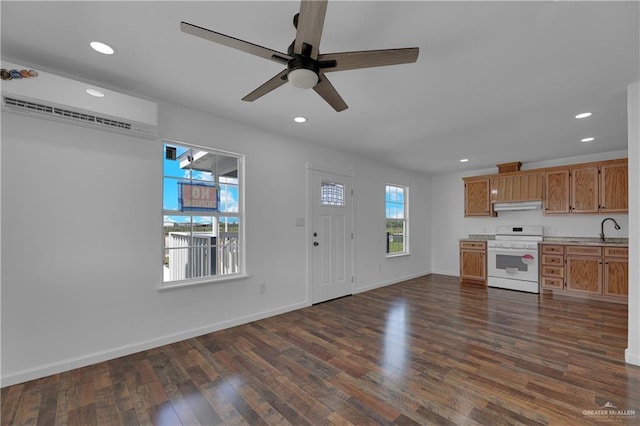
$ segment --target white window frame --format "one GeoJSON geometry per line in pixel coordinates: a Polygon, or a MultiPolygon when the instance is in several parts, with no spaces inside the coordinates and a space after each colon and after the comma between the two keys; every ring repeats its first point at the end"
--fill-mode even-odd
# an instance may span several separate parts
{"type": "Polygon", "coordinates": [[[409,233],[410,228],[409,223],[409,187],[404,185],[386,183],[384,188],[385,214],[385,255],[389,258],[410,255],[409,240],[410,242],[409,233]],[[403,251],[397,252],[389,252],[387,248],[389,244],[387,240],[387,220],[402,220],[404,224],[403,247],[403,251]],[[399,219],[399,218],[388,217],[387,212],[387,192],[389,187],[399,188],[403,190],[403,218],[399,219]]]}
{"type": "Polygon", "coordinates": [[[201,277],[170,281],[164,281],[164,276],[161,276],[159,290],[163,290],[235,280],[248,277],[246,270],[246,259],[245,230],[246,224],[244,204],[245,185],[244,180],[245,172],[244,168],[245,155],[224,150],[173,140],[163,139],[161,144],[162,154],[162,193],[161,210],[162,225],[160,250],[163,269],[165,256],[165,242],[164,238],[165,226],[164,220],[166,216],[203,217],[213,217],[218,218],[230,217],[237,218],[239,223],[238,230],[238,272],[222,275],[209,275],[201,277]],[[165,145],[176,146],[232,157],[238,160],[237,182],[238,198],[238,212],[201,212],[193,211],[165,210],[164,205],[165,177],[176,178],[165,174],[164,164],[165,158],[165,145]]]}

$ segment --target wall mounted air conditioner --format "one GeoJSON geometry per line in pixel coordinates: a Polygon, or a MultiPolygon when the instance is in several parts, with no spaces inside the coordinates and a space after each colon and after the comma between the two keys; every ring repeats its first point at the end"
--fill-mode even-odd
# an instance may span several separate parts
{"type": "Polygon", "coordinates": [[[33,116],[55,120],[145,138],[154,139],[157,135],[157,104],[90,84],[36,70],[29,75],[30,68],[2,61],[2,110],[23,113],[33,116]],[[91,90],[104,96],[98,97],[90,95],[86,90],[91,90]],[[8,78],[11,74],[15,78],[8,78]]]}

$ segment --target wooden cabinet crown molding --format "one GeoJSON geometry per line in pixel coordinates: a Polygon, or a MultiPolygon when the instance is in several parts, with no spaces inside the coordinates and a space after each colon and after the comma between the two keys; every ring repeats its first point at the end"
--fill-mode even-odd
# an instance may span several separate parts
{"type": "Polygon", "coordinates": [[[532,173],[543,173],[583,167],[598,166],[605,166],[619,164],[628,164],[628,158],[621,158],[617,159],[598,161],[583,163],[579,163],[562,165],[540,168],[523,170],[519,171],[498,173],[463,177],[463,181],[485,179],[514,175],[520,175],[532,173]]]}

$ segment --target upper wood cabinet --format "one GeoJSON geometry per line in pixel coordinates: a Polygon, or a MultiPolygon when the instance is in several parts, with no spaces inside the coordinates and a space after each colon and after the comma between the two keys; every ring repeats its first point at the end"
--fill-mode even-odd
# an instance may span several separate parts
{"type": "Polygon", "coordinates": [[[521,171],[507,172],[499,174],[470,177],[463,178],[465,185],[465,216],[495,216],[492,203],[530,201],[544,200],[544,214],[587,214],[628,212],[628,159],[621,159],[521,171]]]}
{"type": "Polygon", "coordinates": [[[600,168],[600,211],[604,213],[615,212],[628,212],[628,162],[602,165],[600,168]]]}
{"type": "Polygon", "coordinates": [[[570,176],[571,194],[570,198],[571,208],[571,213],[598,213],[599,209],[599,168],[596,164],[595,166],[579,167],[570,169],[570,176]]]}
{"type": "Polygon", "coordinates": [[[543,184],[544,176],[542,172],[528,173],[521,172],[516,174],[510,174],[503,176],[499,175],[490,179],[491,197],[491,202],[501,202],[534,201],[543,200],[543,184]]]}
{"type": "Polygon", "coordinates": [[[628,172],[627,159],[556,168],[545,171],[545,214],[556,214],[579,213],[579,214],[624,212],[628,212],[628,172]]]}
{"type": "Polygon", "coordinates": [[[569,169],[562,170],[550,171],[545,173],[545,214],[568,214],[570,211],[570,176],[569,169]]]}
{"type": "Polygon", "coordinates": [[[465,209],[464,213],[465,217],[470,216],[494,216],[495,214],[492,209],[490,197],[490,182],[489,178],[464,178],[464,197],[465,209]]]}

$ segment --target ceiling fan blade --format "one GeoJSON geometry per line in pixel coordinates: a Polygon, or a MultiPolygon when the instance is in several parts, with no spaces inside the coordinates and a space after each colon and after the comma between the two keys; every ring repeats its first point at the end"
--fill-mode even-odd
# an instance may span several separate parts
{"type": "Polygon", "coordinates": [[[342,111],[348,108],[348,106],[340,96],[337,91],[324,74],[321,72],[319,76],[320,81],[313,88],[316,93],[317,93],[338,112],[342,111]]]}
{"type": "Polygon", "coordinates": [[[287,54],[270,49],[242,40],[226,35],[182,21],[180,25],[182,32],[192,35],[220,44],[274,61],[279,63],[286,64],[292,57],[287,54]]]}
{"type": "Polygon", "coordinates": [[[299,54],[303,53],[313,59],[318,57],[319,46],[323,28],[327,5],[327,0],[302,0],[297,25],[297,31],[294,46],[294,53],[299,54]],[[305,44],[311,47],[311,52],[306,52],[305,44]]]}
{"type": "Polygon", "coordinates": [[[247,95],[241,100],[245,101],[252,102],[279,87],[287,82],[287,74],[288,70],[286,69],[281,72],[247,95]]]}
{"type": "Polygon", "coordinates": [[[419,52],[419,47],[412,48],[389,49],[377,50],[345,52],[325,54],[319,55],[318,60],[324,72],[340,71],[364,68],[410,63],[416,62],[419,52]],[[330,63],[335,61],[335,67],[330,63]]]}

